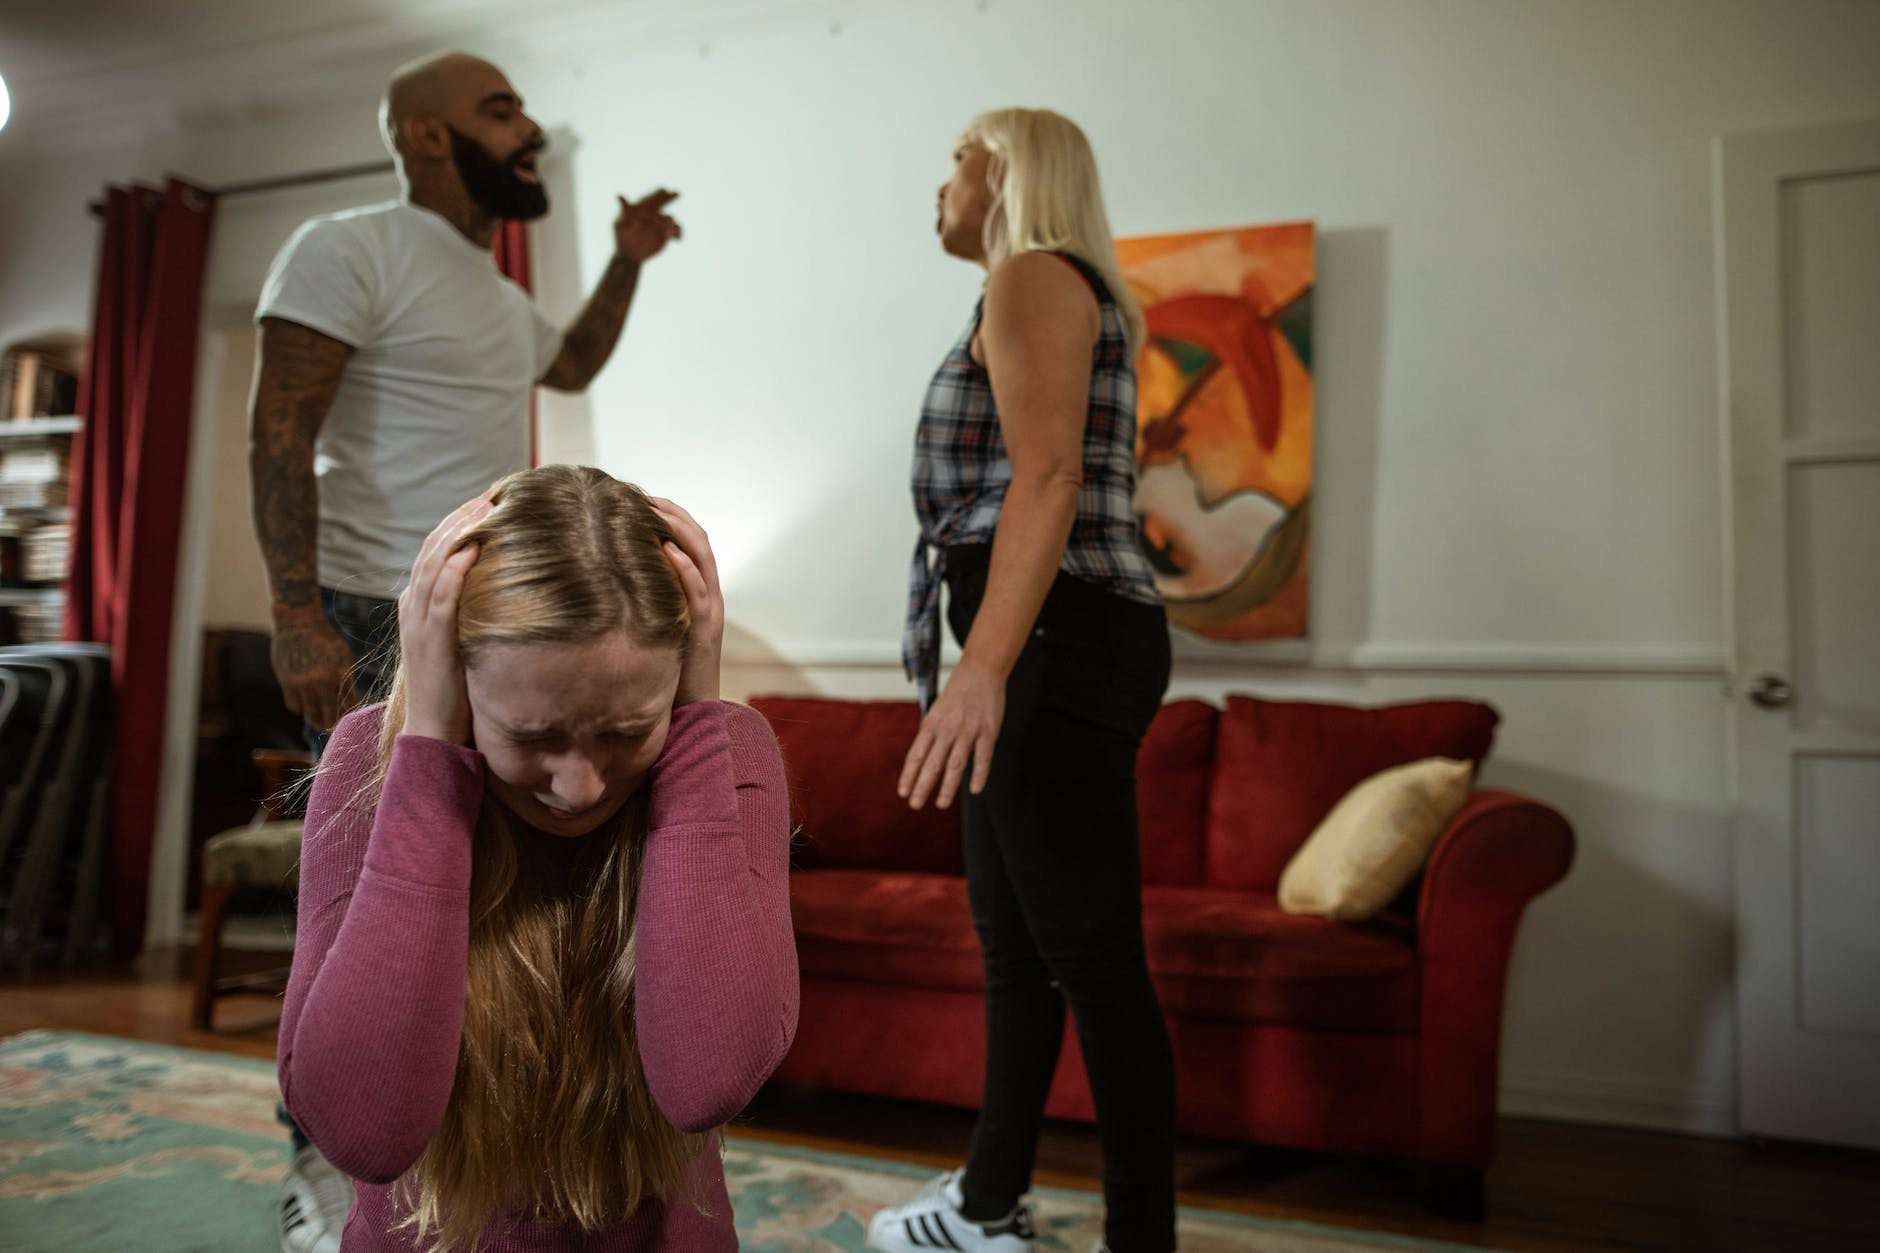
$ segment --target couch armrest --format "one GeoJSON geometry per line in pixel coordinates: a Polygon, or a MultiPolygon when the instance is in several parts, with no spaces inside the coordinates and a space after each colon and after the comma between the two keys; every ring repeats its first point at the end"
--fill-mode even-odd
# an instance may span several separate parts
{"type": "Polygon", "coordinates": [[[1563,816],[1548,806],[1511,792],[1484,790],[1475,792],[1438,840],[1424,872],[1417,903],[1417,941],[1421,988],[1418,1092],[1420,1157],[1482,1169],[1492,1158],[1496,1124],[1500,1034],[1508,964],[1518,925],[1528,902],[1566,875],[1574,856],[1574,834],[1563,816]]]}
{"type": "Polygon", "coordinates": [[[1434,938],[1431,930],[1470,927],[1470,919],[1483,907],[1497,914],[1512,908],[1515,922],[1527,902],[1566,876],[1574,856],[1574,834],[1562,815],[1544,804],[1512,792],[1484,789],[1475,791],[1439,837],[1423,871],[1417,904],[1417,923],[1422,943],[1434,938]]]}

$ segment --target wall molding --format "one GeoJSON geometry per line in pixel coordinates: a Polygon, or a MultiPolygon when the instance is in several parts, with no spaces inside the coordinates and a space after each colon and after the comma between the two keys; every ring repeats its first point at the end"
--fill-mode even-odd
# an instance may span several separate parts
{"type": "Polygon", "coordinates": [[[1740,1136],[1734,1093],[1713,1091],[1684,1084],[1606,1079],[1580,1075],[1504,1072],[1499,1088],[1501,1113],[1507,1115],[1650,1129],[1725,1138],[1740,1136]]]}
{"type": "MultiPolygon", "coordinates": [[[[1262,672],[1393,674],[1475,674],[1523,677],[1612,677],[1725,680],[1729,673],[1728,653],[1722,644],[1538,644],[1498,642],[1466,643],[1382,643],[1317,646],[1286,641],[1235,649],[1182,638],[1176,647],[1176,671],[1183,675],[1262,672]]],[[[765,645],[746,638],[726,644],[725,666],[746,669],[849,670],[900,669],[899,644],[883,641],[826,641],[765,645]]],[[[948,664],[958,656],[950,647],[942,658],[948,664]]]]}
{"type": "Polygon", "coordinates": [[[1522,674],[1626,675],[1723,678],[1728,675],[1728,655],[1722,644],[1536,644],[1487,642],[1452,644],[1364,644],[1345,651],[1343,668],[1376,671],[1434,672],[1447,671],[1522,674]]]}

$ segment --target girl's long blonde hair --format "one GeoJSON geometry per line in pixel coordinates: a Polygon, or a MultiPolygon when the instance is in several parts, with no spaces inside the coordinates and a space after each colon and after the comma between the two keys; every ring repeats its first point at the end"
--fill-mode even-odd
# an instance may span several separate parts
{"type": "Polygon", "coordinates": [[[1094,154],[1083,131],[1068,118],[1046,109],[1007,108],[985,112],[971,121],[961,138],[988,149],[987,179],[993,199],[985,220],[983,242],[988,269],[1024,250],[1064,252],[1077,256],[1099,272],[1123,315],[1132,351],[1140,347],[1145,335],[1143,314],[1123,279],[1103,199],[1094,154]]]}
{"type": "MultiPolygon", "coordinates": [[[[596,1232],[625,1221],[643,1201],[674,1198],[709,1137],[674,1129],[651,1098],[637,1047],[634,1016],[635,912],[646,838],[644,791],[606,826],[576,840],[536,835],[486,797],[474,836],[465,1017],[455,1082],[441,1126],[399,1188],[410,1213],[401,1225],[438,1253],[471,1248],[490,1225],[509,1217],[596,1232]]],[[[492,646],[522,643],[583,643],[623,627],[637,646],[683,650],[690,626],[684,594],[661,545],[672,533],[638,489],[587,467],[546,466],[508,477],[497,487],[495,509],[462,540],[480,547],[465,580],[458,615],[460,655],[468,669],[492,646]]],[[[392,683],[380,735],[379,784],[407,707],[402,669],[392,683]]]]}

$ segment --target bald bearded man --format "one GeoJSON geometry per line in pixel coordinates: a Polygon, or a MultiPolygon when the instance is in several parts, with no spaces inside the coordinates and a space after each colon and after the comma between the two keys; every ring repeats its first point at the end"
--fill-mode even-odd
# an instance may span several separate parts
{"type": "Polygon", "coordinates": [[[429,530],[458,504],[528,463],[530,397],[535,384],[578,393],[598,374],[618,343],[642,265],[681,233],[666,209],[676,194],[662,189],[633,204],[619,198],[614,254],[582,313],[564,332],[544,318],[522,290],[495,270],[489,249],[501,223],[545,215],[549,201],[537,165],[546,138],[500,69],[468,54],[446,53],[407,65],[391,76],[381,106],[382,135],[396,158],[404,195],[396,202],[315,218],[298,229],[274,260],[257,309],[260,333],[251,430],[253,513],[273,597],[273,665],[290,709],[306,718],[315,750],[345,710],[382,679],[380,649],[394,637],[394,599],[429,530]]]}
{"type": "MultiPolygon", "coordinates": [[[[681,233],[665,210],[676,194],[662,189],[633,204],[621,198],[613,229],[615,252],[585,308],[565,333],[544,318],[521,288],[496,272],[489,249],[501,222],[540,218],[549,206],[537,165],[545,136],[502,71],[481,59],[454,52],[412,63],[393,74],[381,104],[381,128],[401,172],[401,200],[312,219],[299,228],[274,260],[257,309],[260,334],[250,433],[254,517],[273,597],[272,661],[290,709],[304,717],[314,751],[351,703],[380,694],[396,637],[395,598],[427,534],[455,506],[528,463],[530,396],[536,383],[572,393],[585,389],[609,358],[622,331],[642,265],[681,233]]],[[[281,1200],[283,1253],[337,1253],[353,1189],[294,1128],[295,1153],[281,1200]]]]}

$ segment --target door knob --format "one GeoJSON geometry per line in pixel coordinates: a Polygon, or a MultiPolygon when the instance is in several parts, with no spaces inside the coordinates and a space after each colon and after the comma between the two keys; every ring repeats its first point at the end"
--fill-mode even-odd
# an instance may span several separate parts
{"type": "Polygon", "coordinates": [[[1777,709],[1789,705],[1793,698],[1793,691],[1788,681],[1777,675],[1765,673],[1756,677],[1748,691],[1749,700],[1762,709],[1777,709]]]}

